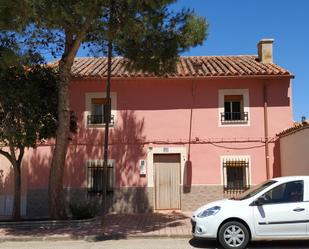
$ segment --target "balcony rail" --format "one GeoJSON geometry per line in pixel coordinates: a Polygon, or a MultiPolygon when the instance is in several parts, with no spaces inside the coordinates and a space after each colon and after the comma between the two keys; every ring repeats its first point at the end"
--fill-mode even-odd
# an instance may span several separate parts
{"type": "MultiPolygon", "coordinates": [[[[102,115],[88,115],[87,118],[87,124],[90,125],[99,125],[104,124],[104,116],[102,115]]],[[[110,125],[114,125],[114,115],[112,115],[111,114],[110,125]]]]}
{"type": "Polygon", "coordinates": [[[221,122],[224,123],[233,123],[231,124],[238,123],[247,123],[248,121],[248,112],[222,112],[221,115],[221,122]]]}

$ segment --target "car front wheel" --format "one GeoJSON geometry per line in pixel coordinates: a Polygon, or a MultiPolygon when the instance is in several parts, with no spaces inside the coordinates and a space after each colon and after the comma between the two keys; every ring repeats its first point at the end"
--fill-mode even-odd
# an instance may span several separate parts
{"type": "Polygon", "coordinates": [[[231,221],[222,225],[222,226],[219,231],[218,238],[220,243],[224,248],[229,249],[241,249],[245,248],[249,241],[249,234],[248,230],[242,223],[235,221],[231,221]]]}

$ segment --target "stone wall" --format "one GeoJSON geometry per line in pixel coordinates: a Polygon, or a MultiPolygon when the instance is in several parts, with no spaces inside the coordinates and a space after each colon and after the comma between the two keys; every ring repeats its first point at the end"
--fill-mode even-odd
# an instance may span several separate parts
{"type": "Polygon", "coordinates": [[[194,185],[190,186],[184,186],[183,189],[181,197],[181,205],[182,211],[193,211],[200,207],[201,206],[213,201],[218,200],[224,198],[223,188],[222,185],[194,185]]]}
{"type": "Polygon", "coordinates": [[[124,213],[139,213],[152,212],[154,208],[154,204],[153,201],[154,197],[154,193],[153,188],[133,187],[129,187],[127,188],[119,188],[114,190],[113,197],[113,206],[109,208],[111,212],[124,213]]]}
{"type": "Polygon", "coordinates": [[[44,188],[40,189],[28,189],[27,196],[27,209],[26,216],[29,217],[43,217],[48,216],[48,190],[47,188],[44,188]]]}
{"type": "MultiPolygon", "coordinates": [[[[134,187],[123,187],[121,188],[116,188],[112,193],[108,193],[108,199],[107,201],[109,212],[120,213],[139,213],[152,212],[154,209],[154,188],[134,187]]],[[[181,211],[194,211],[199,207],[212,201],[213,201],[231,196],[223,192],[223,187],[220,185],[193,185],[189,187],[187,186],[182,187],[181,192],[181,211]]],[[[38,216],[42,217],[48,215],[48,189],[33,189],[28,190],[27,203],[27,217],[33,217],[38,216]]],[[[81,188],[67,188],[65,191],[67,209],[69,212],[69,203],[78,203],[93,202],[97,203],[99,207],[103,206],[101,196],[89,196],[86,190],[81,188]]]]}
{"type": "MultiPolygon", "coordinates": [[[[112,192],[108,194],[107,204],[108,206],[109,212],[122,213],[136,213],[153,212],[153,188],[132,187],[124,188],[117,188],[112,192]]],[[[48,189],[44,188],[45,189],[29,189],[27,195],[27,217],[44,217],[48,216],[48,189]]],[[[99,207],[103,207],[101,196],[88,195],[86,189],[80,188],[65,188],[65,196],[67,211],[69,211],[69,204],[92,202],[97,203],[99,207]]]]}

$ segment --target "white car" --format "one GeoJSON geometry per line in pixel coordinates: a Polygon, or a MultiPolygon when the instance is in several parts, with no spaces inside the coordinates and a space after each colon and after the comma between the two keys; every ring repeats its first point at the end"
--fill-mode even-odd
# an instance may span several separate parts
{"type": "Polygon", "coordinates": [[[226,199],[213,202],[201,207],[194,212],[191,219],[193,236],[199,238],[218,239],[222,246],[228,249],[232,248],[237,249],[245,248],[249,240],[276,240],[299,239],[309,239],[309,176],[290,176],[275,178],[267,181],[243,193],[236,199],[226,199]]]}

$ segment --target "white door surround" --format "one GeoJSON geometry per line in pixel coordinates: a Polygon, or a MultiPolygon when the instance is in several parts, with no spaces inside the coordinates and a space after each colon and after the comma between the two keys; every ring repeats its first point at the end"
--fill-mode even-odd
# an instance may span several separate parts
{"type": "Polygon", "coordinates": [[[180,185],[182,185],[186,184],[185,178],[186,180],[185,173],[185,163],[187,159],[187,151],[186,147],[169,147],[165,146],[167,147],[150,147],[148,148],[147,159],[147,187],[154,187],[154,154],[180,154],[180,168],[181,172],[180,179],[180,185]]]}

